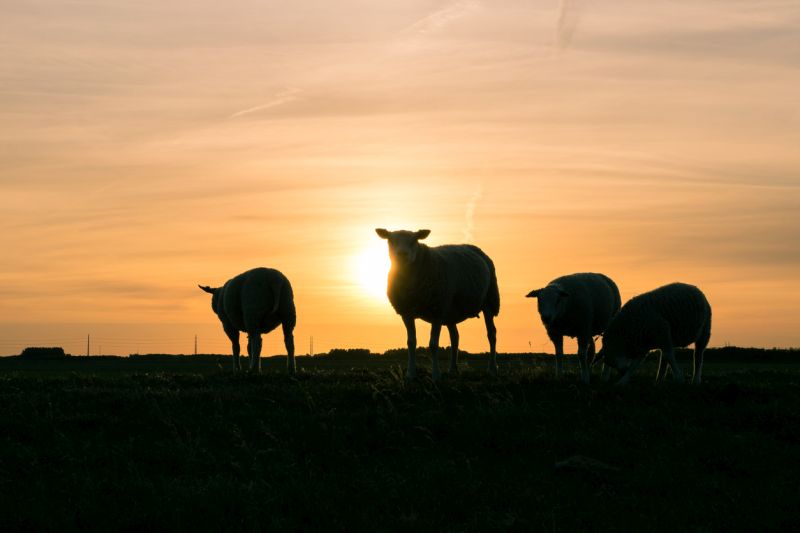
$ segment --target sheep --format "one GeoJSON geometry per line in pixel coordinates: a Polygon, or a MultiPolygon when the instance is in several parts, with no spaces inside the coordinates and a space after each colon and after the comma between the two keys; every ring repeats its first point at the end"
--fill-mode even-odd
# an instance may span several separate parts
{"type": "Polygon", "coordinates": [[[223,328],[232,345],[234,373],[241,369],[239,358],[240,353],[239,332],[246,332],[248,336],[247,350],[250,362],[249,370],[260,372],[261,334],[274,330],[278,325],[282,326],[285,346],[287,351],[287,369],[290,374],[295,374],[294,344],[293,333],[296,322],[296,313],[292,288],[288,279],[278,270],[260,267],[250,270],[236,276],[226,282],[222,287],[214,288],[198,285],[203,291],[212,294],[212,308],[222,323],[223,328]]]}
{"type": "MultiPolygon", "coordinates": [[[[556,359],[556,377],[560,377],[562,370],[564,336],[575,337],[578,341],[578,352],[582,381],[588,384],[590,380],[590,365],[595,354],[595,345],[593,337],[602,333],[613,316],[619,311],[621,303],[620,294],[616,284],[606,275],[595,273],[576,273],[554,279],[546,287],[529,292],[526,297],[537,298],[540,317],[550,339],[554,343],[556,359]]],[[[607,367],[603,369],[603,378],[607,379],[611,369],[607,367]]]]}
{"type": "Polygon", "coordinates": [[[666,373],[666,362],[670,365],[676,381],[682,383],[684,379],[683,373],[674,356],[674,349],[695,343],[692,383],[700,385],[704,352],[710,340],[712,314],[710,304],[701,290],[694,286],[683,283],[672,283],[634,297],[625,304],[609,324],[603,337],[603,346],[596,359],[615,368],[623,374],[618,383],[625,384],[629,382],[634,371],[641,363],[650,350],[659,348],[661,352],[655,383],[660,382],[666,373]]]}
{"type": "Polygon", "coordinates": [[[457,324],[482,312],[490,347],[490,360],[487,368],[491,375],[497,375],[496,352],[496,329],[493,318],[499,314],[500,303],[496,272],[492,260],[478,247],[466,244],[429,247],[419,242],[430,234],[430,230],[408,231],[389,231],[379,227],[376,232],[380,237],[387,240],[391,266],[388,277],[387,296],[395,311],[401,316],[407,331],[408,363],[406,375],[409,380],[416,376],[416,332],[415,319],[419,318],[431,324],[431,330],[429,347],[432,361],[432,379],[437,381],[441,378],[437,353],[442,325],[447,327],[451,342],[451,358],[449,372],[455,374],[457,370],[459,335],[457,324]]]}

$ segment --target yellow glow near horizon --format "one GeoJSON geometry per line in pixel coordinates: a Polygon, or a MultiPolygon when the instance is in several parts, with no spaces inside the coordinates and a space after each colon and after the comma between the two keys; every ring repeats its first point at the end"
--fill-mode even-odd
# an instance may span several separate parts
{"type": "Polygon", "coordinates": [[[390,267],[390,262],[385,241],[380,240],[370,244],[359,252],[355,257],[354,262],[354,271],[358,281],[358,284],[364,293],[378,300],[385,300],[386,296],[387,277],[390,267]]]}

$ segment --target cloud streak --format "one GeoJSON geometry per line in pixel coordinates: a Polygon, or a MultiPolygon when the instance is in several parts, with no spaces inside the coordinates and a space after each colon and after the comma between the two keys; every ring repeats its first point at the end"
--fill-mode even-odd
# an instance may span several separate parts
{"type": "Polygon", "coordinates": [[[260,112],[278,107],[293,101],[298,100],[301,90],[296,88],[289,88],[281,92],[277,93],[273,99],[263,104],[238,111],[230,115],[229,118],[231,119],[260,112]]]}
{"type": "Polygon", "coordinates": [[[400,33],[411,35],[421,35],[434,33],[442,29],[454,21],[466,15],[479,7],[480,3],[476,0],[458,0],[441,9],[429,14],[418,20],[409,26],[400,33]]]}
{"type": "Polygon", "coordinates": [[[579,23],[583,9],[584,0],[559,0],[559,15],[557,20],[555,36],[555,45],[557,50],[561,51],[567,48],[570,44],[573,38],[579,23]]]}
{"type": "Polygon", "coordinates": [[[476,208],[483,196],[483,184],[481,181],[477,186],[466,205],[465,216],[464,241],[469,243],[473,241],[474,237],[475,221],[475,214],[476,208]]]}

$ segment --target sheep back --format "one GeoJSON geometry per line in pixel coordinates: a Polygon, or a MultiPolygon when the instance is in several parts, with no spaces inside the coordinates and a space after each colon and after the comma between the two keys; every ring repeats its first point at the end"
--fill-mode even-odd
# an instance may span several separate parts
{"type": "Polygon", "coordinates": [[[261,267],[247,271],[227,281],[222,288],[215,310],[223,323],[240,331],[264,333],[270,332],[279,325],[284,324],[293,328],[296,323],[296,314],[291,283],[279,270],[261,267]]]}
{"type": "Polygon", "coordinates": [[[603,341],[604,348],[614,349],[626,353],[631,357],[640,358],[653,349],[669,346],[676,347],[684,347],[710,335],[711,317],[711,307],[702,291],[695,286],[683,283],[672,283],[634,297],[624,305],[608,326],[603,341]]]}
{"type": "Polygon", "coordinates": [[[499,313],[499,295],[494,264],[482,250],[472,245],[446,245],[432,248],[420,243],[417,257],[413,264],[391,268],[387,293],[391,304],[398,314],[422,319],[428,322],[447,324],[457,323],[471,317],[476,317],[482,311],[495,316],[499,313]]]}
{"type": "Polygon", "coordinates": [[[575,273],[554,279],[549,285],[556,285],[569,294],[564,311],[547,329],[549,336],[589,337],[603,333],[614,315],[619,311],[621,304],[620,294],[617,285],[608,277],[603,274],[595,273],[575,273]]]}

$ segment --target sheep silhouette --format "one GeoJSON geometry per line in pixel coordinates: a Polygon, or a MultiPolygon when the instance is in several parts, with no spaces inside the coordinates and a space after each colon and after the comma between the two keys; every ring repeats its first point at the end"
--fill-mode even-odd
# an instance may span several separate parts
{"type": "Polygon", "coordinates": [[[375,232],[388,243],[391,266],[388,282],[387,296],[395,311],[401,316],[407,331],[408,359],[407,378],[414,378],[416,374],[416,334],[415,319],[419,318],[432,324],[429,347],[432,361],[432,379],[441,379],[437,353],[441,328],[444,324],[448,329],[451,341],[451,354],[450,373],[457,372],[458,347],[459,339],[457,324],[469,318],[483,314],[490,346],[489,372],[493,375],[497,374],[496,355],[496,329],[493,318],[499,314],[500,301],[495,268],[491,259],[478,247],[471,245],[450,245],[429,247],[419,242],[430,234],[430,230],[410,231],[390,231],[380,228],[375,232]]]}
{"type": "Polygon", "coordinates": [[[284,341],[287,352],[287,370],[290,374],[295,372],[293,331],[296,324],[296,313],[292,288],[288,279],[278,270],[260,267],[240,274],[229,280],[221,287],[214,288],[207,286],[198,285],[203,291],[212,294],[212,308],[220,320],[224,330],[232,345],[233,362],[234,372],[241,369],[239,357],[240,353],[239,332],[245,332],[248,336],[247,350],[250,363],[249,370],[260,372],[260,357],[262,345],[261,334],[268,333],[281,325],[283,330],[284,341]]]}

